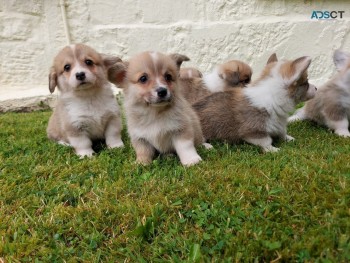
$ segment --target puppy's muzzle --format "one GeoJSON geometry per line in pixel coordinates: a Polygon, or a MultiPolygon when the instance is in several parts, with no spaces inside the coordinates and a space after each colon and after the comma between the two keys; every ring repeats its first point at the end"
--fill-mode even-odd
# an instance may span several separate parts
{"type": "Polygon", "coordinates": [[[156,88],[157,96],[162,99],[166,98],[168,94],[168,90],[164,87],[159,87],[157,90],[156,88]]]}
{"type": "Polygon", "coordinates": [[[80,81],[84,81],[86,78],[85,72],[77,72],[76,75],[76,79],[80,81]]]}

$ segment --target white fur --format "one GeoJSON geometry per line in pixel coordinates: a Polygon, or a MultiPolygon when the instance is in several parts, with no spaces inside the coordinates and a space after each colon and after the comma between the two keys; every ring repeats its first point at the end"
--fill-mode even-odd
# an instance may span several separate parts
{"type": "Polygon", "coordinates": [[[188,139],[186,140],[174,137],[173,141],[174,147],[179,157],[182,164],[186,166],[189,166],[197,163],[201,161],[202,160],[201,158],[196,151],[195,147],[194,146],[193,139],[191,140],[188,139]]]}
{"type": "Polygon", "coordinates": [[[207,89],[211,91],[212,92],[219,92],[224,91],[225,83],[223,79],[219,76],[218,68],[216,66],[213,71],[209,73],[205,74],[204,73],[203,80],[207,89]]]}
{"type": "MultiPolygon", "coordinates": [[[[95,94],[91,94],[90,96],[83,96],[79,97],[74,94],[70,93],[61,94],[61,98],[64,103],[65,108],[72,124],[78,126],[84,125],[89,127],[89,133],[92,139],[100,138],[104,138],[104,127],[102,127],[101,122],[102,116],[106,113],[106,109],[119,115],[119,108],[114,98],[113,93],[108,84],[104,87],[101,87],[99,92],[95,94]]],[[[85,93],[89,91],[84,91],[85,93]]]]}
{"type": "Polygon", "coordinates": [[[272,145],[272,141],[271,137],[266,137],[262,138],[244,138],[244,140],[251,144],[256,145],[262,147],[262,149],[266,152],[276,152],[280,149],[273,146],[272,145]]]}
{"type": "Polygon", "coordinates": [[[173,152],[175,149],[173,144],[170,139],[173,135],[174,131],[179,129],[181,122],[175,118],[177,116],[173,116],[171,112],[156,116],[154,109],[145,110],[142,106],[139,109],[135,108],[135,104],[132,109],[126,105],[125,108],[128,112],[137,111],[137,115],[144,111],[143,118],[139,118],[137,123],[131,118],[128,119],[129,126],[136,127],[138,129],[129,129],[130,137],[137,139],[145,139],[151,144],[159,151],[163,153],[173,152]]]}
{"type": "Polygon", "coordinates": [[[305,107],[301,107],[303,108],[298,109],[293,115],[288,118],[288,122],[293,122],[302,120],[306,119],[305,107]]]}
{"type": "Polygon", "coordinates": [[[92,143],[89,137],[85,135],[81,135],[78,137],[68,137],[69,142],[72,147],[76,150],[77,156],[78,154],[81,158],[85,156],[90,157],[92,156],[94,152],[92,148],[91,149],[92,143]]]}
{"type": "Polygon", "coordinates": [[[266,109],[270,116],[269,120],[267,124],[267,129],[268,133],[273,134],[279,134],[286,129],[287,121],[288,116],[290,111],[294,109],[295,104],[292,99],[288,96],[288,92],[286,86],[289,81],[282,78],[278,71],[280,67],[281,63],[278,63],[271,71],[271,75],[265,79],[259,82],[256,86],[247,88],[242,91],[247,97],[253,106],[266,109]]]}
{"type": "Polygon", "coordinates": [[[342,119],[344,120],[338,121],[326,120],[326,122],[327,126],[334,130],[335,133],[340,136],[345,137],[350,137],[350,133],[348,129],[349,125],[349,122],[347,118],[342,119]]]}

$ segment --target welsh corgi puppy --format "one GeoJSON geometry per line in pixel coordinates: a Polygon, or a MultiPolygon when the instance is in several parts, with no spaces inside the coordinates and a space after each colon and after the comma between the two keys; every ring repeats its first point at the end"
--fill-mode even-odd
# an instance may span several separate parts
{"type": "MultiPolygon", "coordinates": [[[[202,160],[198,154],[195,147],[204,144],[204,140],[198,117],[184,97],[179,86],[179,69],[182,62],[186,57],[179,54],[166,55],[158,52],[144,52],[133,57],[126,63],[118,63],[109,70],[109,80],[124,90],[124,104],[128,129],[132,145],[135,150],[138,162],[142,164],[149,164],[152,160],[156,152],[163,153],[171,153],[176,152],[179,157],[182,164],[186,166],[194,165],[202,160]]],[[[210,145],[206,144],[204,145],[210,148],[210,145]]]]}
{"type": "Polygon", "coordinates": [[[203,74],[198,69],[191,67],[187,67],[185,68],[180,68],[180,78],[183,79],[200,78],[202,78],[203,74]]]}
{"type": "Polygon", "coordinates": [[[288,113],[293,110],[296,104],[312,97],[315,93],[315,87],[308,83],[307,69],[311,62],[311,57],[301,57],[292,61],[277,61],[277,57],[274,53],[269,59],[268,62],[259,79],[245,88],[237,88],[221,92],[214,93],[196,102],[193,106],[199,116],[201,123],[203,132],[205,139],[210,140],[217,139],[235,143],[242,140],[261,147],[266,152],[275,152],[280,150],[272,145],[272,138],[278,137],[284,140],[290,141],[295,139],[287,134],[287,123],[288,113]]]}
{"type": "Polygon", "coordinates": [[[250,66],[243,62],[238,60],[232,60],[216,66],[213,71],[209,73],[204,75],[203,78],[205,85],[211,92],[218,92],[227,90],[233,87],[244,87],[250,83],[252,74],[252,70],[250,66]]]}
{"type": "Polygon", "coordinates": [[[213,71],[209,73],[205,74],[203,78],[184,76],[186,77],[180,77],[181,86],[183,89],[183,93],[186,99],[192,104],[204,97],[210,95],[215,92],[219,92],[231,89],[237,87],[244,87],[249,84],[251,79],[252,71],[249,65],[241,61],[235,60],[231,60],[215,67],[213,71]]]}
{"type": "Polygon", "coordinates": [[[49,89],[52,94],[57,86],[60,93],[58,97],[57,104],[49,121],[47,129],[48,138],[62,144],[68,145],[73,147],[77,155],[81,157],[93,155],[92,140],[99,139],[105,139],[106,143],[109,148],[122,147],[121,132],[122,127],[119,108],[107,78],[107,71],[112,65],[121,60],[117,57],[104,55],[97,52],[89,46],[82,44],[75,44],[63,48],[54,59],[49,76],[49,89]]]}
{"type": "Polygon", "coordinates": [[[306,102],[304,106],[301,109],[297,110],[295,114],[289,118],[289,122],[300,120],[305,120],[305,119],[314,121],[321,125],[324,125],[334,131],[337,135],[345,137],[350,137],[349,129],[350,107],[350,53],[345,52],[337,49],[334,53],[333,58],[335,65],[338,71],[335,76],[322,86],[318,90],[314,98],[306,102]]]}

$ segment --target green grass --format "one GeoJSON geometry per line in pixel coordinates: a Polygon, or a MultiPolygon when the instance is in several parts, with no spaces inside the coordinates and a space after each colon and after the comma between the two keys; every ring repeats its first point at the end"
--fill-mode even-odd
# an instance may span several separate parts
{"type": "Polygon", "coordinates": [[[110,150],[103,147],[94,158],[81,160],[73,153],[72,149],[53,143],[46,138],[46,128],[50,112],[30,113],[12,113],[0,115],[0,262],[97,262],[224,262],[243,261],[346,262],[350,261],[350,139],[340,138],[322,128],[307,122],[292,124],[288,133],[296,138],[295,142],[276,144],[282,149],[278,153],[264,154],[256,147],[248,144],[232,145],[216,142],[212,151],[198,150],[204,161],[198,165],[188,168],[182,167],[177,157],[159,157],[150,165],[145,167],[135,164],[135,154],[124,129],[123,138],[126,148],[110,150]]]}

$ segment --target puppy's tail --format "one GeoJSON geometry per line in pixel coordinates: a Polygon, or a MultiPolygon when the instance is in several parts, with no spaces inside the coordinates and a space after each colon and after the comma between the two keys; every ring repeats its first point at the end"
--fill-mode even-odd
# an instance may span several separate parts
{"type": "Polygon", "coordinates": [[[294,114],[288,118],[288,123],[294,122],[297,121],[305,120],[306,119],[305,106],[303,106],[303,107],[297,110],[296,110],[294,114]]]}

